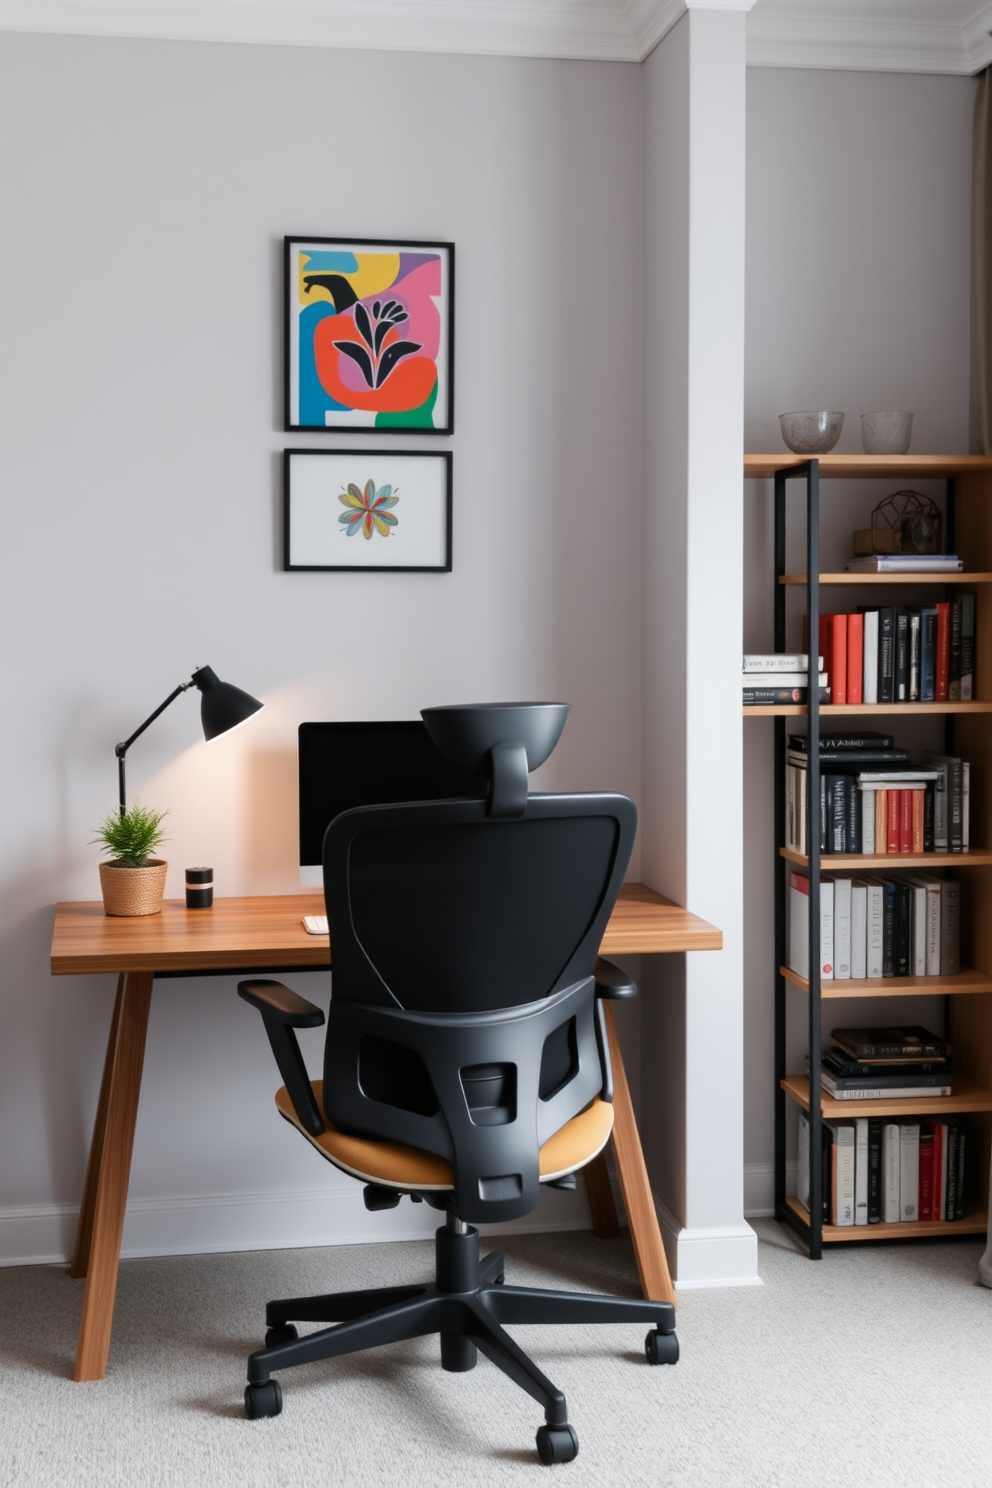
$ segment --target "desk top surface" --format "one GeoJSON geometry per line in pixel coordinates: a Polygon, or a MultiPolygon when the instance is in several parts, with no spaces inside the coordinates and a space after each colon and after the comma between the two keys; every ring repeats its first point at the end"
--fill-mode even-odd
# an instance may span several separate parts
{"type": "MultiPolygon", "coordinates": [[[[211,910],[187,910],[183,900],[167,900],[160,914],[137,917],[107,917],[100,901],[58,903],[56,909],[50,968],[54,975],[126,971],[184,972],[312,967],[330,963],[329,937],[308,935],[302,923],[303,916],[325,912],[321,893],[303,894],[217,898],[211,910]]],[[[641,884],[629,883],[623,887],[600,947],[605,955],[721,949],[723,932],[641,884]]]]}

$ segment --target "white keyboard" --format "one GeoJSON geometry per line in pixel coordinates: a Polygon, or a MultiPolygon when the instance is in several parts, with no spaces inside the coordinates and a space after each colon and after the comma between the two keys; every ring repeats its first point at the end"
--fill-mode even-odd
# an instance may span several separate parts
{"type": "Polygon", "coordinates": [[[303,916],[303,923],[308,935],[329,935],[328,920],[326,916],[317,915],[303,916]]]}

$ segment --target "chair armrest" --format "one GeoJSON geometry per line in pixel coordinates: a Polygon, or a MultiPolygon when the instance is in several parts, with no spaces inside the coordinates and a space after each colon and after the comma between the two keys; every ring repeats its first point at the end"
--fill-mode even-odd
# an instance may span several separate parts
{"type": "Polygon", "coordinates": [[[306,1131],[315,1136],[324,1132],[325,1125],[317,1106],[310,1081],[295,1034],[294,1028],[318,1027],[324,1023],[324,1014],[320,1009],[279,982],[265,979],[255,979],[238,983],[238,995],[260,1011],[271,1048],[297,1116],[306,1131]]]}
{"type": "Polygon", "coordinates": [[[597,998],[616,999],[624,999],[636,996],[637,986],[628,975],[613,963],[598,957],[595,969],[595,994],[597,998]]]}

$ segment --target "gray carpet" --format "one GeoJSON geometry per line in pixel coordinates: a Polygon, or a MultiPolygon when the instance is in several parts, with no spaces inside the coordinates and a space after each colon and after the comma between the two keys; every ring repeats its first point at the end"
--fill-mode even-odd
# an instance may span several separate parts
{"type": "MultiPolygon", "coordinates": [[[[759,1221],[762,1288],[690,1292],[679,1298],[680,1363],[673,1368],[647,1366],[641,1351],[643,1328],[514,1329],[515,1334],[565,1392],[581,1443],[577,1461],[551,1470],[539,1466],[532,1445],[541,1410],[483,1359],[469,1375],[442,1373],[435,1340],[423,1340],[284,1374],[285,1409],[278,1419],[249,1423],[241,1411],[245,1356],[262,1341],[262,1305],[267,1297],[427,1279],[432,1248],[422,1243],[129,1261],[122,1264],[109,1376],[101,1383],[76,1385],[70,1380],[82,1287],[57,1267],[0,1271],[0,1483],[5,1488],[142,1488],[149,1484],[243,1488],[512,1486],[552,1479],[574,1485],[728,1488],[790,1488],[851,1483],[867,1488],[986,1488],[992,1478],[992,1294],[974,1282],[982,1242],[847,1247],[812,1265],[773,1221],[759,1221]]],[[[575,1234],[518,1237],[505,1244],[508,1282],[635,1294],[635,1276],[629,1243],[575,1234]]]]}

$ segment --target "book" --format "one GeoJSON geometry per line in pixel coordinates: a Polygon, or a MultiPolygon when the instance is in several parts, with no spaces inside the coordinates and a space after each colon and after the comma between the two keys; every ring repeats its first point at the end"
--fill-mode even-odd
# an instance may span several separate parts
{"type": "Polygon", "coordinates": [[[914,1222],[919,1220],[919,1178],[920,1124],[918,1119],[905,1119],[900,1124],[900,1195],[899,1216],[900,1222],[914,1222]]]}
{"type": "Polygon", "coordinates": [[[894,700],[895,665],[895,609],[890,606],[883,606],[878,609],[878,666],[877,699],[878,703],[890,702],[894,700]]]}
{"type": "Polygon", "coordinates": [[[834,1100],[903,1099],[932,1098],[950,1096],[953,1092],[953,1084],[949,1078],[938,1084],[919,1084],[917,1078],[908,1079],[904,1084],[889,1085],[880,1079],[870,1082],[862,1080],[847,1082],[839,1080],[835,1077],[821,1072],[821,1086],[834,1100]]]}
{"type": "Polygon", "coordinates": [[[963,571],[963,561],[955,555],[933,554],[894,554],[890,555],[873,555],[865,557],[853,557],[845,563],[845,571],[871,573],[902,572],[915,574],[930,572],[942,573],[963,571]]]}
{"type": "Polygon", "coordinates": [[[916,976],[925,976],[927,961],[927,900],[928,896],[926,884],[920,880],[912,879],[907,882],[912,901],[911,912],[911,932],[912,938],[910,951],[909,974],[916,976]]]}
{"type": "Polygon", "coordinates": [[[973,700],[975,647],[975,595],[970,593],[960,595],[961,617],[961,660],[960,697],[962,701],[973,700]]]}
{"type": "Polygon", "coordinates": [[[895,684],[894,699],[898,702],[905,702],[909,700],[909,616],[904,612],[896,615],[895,652],[895,684]]]}
{"type": "Polygon", "coordinates": [[[846,613],[836,613],[828,616],[829,652],[830,660],[828,668],[833,679],[831,686],[833,704],[847,703],[847,654],[848,646],[846,613]]]}
{"type": "Polygon", "coordinates": [[[950,614],[951,606],[949,601],[937,603],[935,675],[935,700],[939,702],[948,700],[948,693],[950,666],[951,619],[950,614]]]}
{"type": "Polygon", "coordinates": [[[939,768],[928,763],[925,767],[911,764],[898,764],[890,768],[878,768],[867,766],[858,770],[857,777],[860,786],[874,786],[891,784],[903,788],[911,788],[915,785],[925,786],[928,781],[938,782],[939,778],[939,768]]]}
{"type": "Polygon", "coordinates": [[[789,929],[787,963],[791,969],[804,979],[809,979],[809,881],[806,875],[793,869],[789,875],[789,908],[788,923],[789,929]]]}
{"type": "Polygon", "coordinates": [[[903,880],[897,880],[895,884],[895,917],[893,955],[894,974],[898,977],[909,976],[911,941],[911,889],[903,880]]]}
{"type": "Polygon", "coordinates": [[[970,848],[970,762],[962,760],[961,765],[961,818],[962,852],[968,852],[970,848]]]}
{"type": "Polygon", "coordinates": [[[868,1129],[868,1117],[860,1117],[855,1119],[855,1187],[854,1220],[855,1225],[868,1225],[869,1150],[868,1129]]]}
{"type": "MultiPolygon", "coordinates": [[[[888,791],[883,788],[874,788],[875,812],[874,839],[874,849],[876,855],[885,855],[887,851],[888,791]]],[[[861,789],[866,791],[871,790],[872,786],[862,786],[861,789]]]]}
{"type": "Polygon", "coordinates": [[[902,853],[909,853],[912,849],[912,792],[907,789],[899,789],[898,796],[899,843],[898,850],[902,853]]]}
{"type": "Polygon", "coordinates": [[[922,1075],[942,1076],[949,1073],[949,1059],[946,1055],[923,1060],[912,1057],[892,1056],[871,1060],[856,1060],[837,1045],[831,1045],[821,1056],[822,1067],[835,1075],[842,1077],[885,1075],[913,1076],[922,1075]]]}
{"type": "Polygon", "coordinates": [[[846,1226],[854,1224],[855,1130],[852,1122],[830,1122],[825,1124],[832,1134],[831,1155],[831,1222],[838,1226],[846,1226]]]}
{"type": "MultiPolygon", "coordinates": [[[[776,687],[768,686],[756,687],[744,685],[742,699],[743,705],[754,706],[765,706],[794,704],[805,705],[807,700],[807,687],[776,687]]],[[[830,703],[830,688],[820,687],[818,700],[821,705],[830,703]]]]}
{"type": "Polygon", "coordinates": [[[831,1037],[837,1045],[857,1059],[866,1060],[893,1057],[911,1057],[917,1059],[946,1057],[951,1053],[950,1045],[920,1025],[898,1025],[857,1028],[839,1028],[831,1030],[831,1037]]]}
{"type": "Polygon", "coordinates": [[[882,1135],[882,1218],[884,1223],[897,1223],[900,1216],[900,1125],[896,1122],[890,1121],[883,1124],[882,1135]]]}
{"type": "Polygon", "coordinates": [[[867,902],[868,886],[863,880],[853,879],[851,885],[851,979],[865,979],[867,975],[867,902]]]}
{"type": "Polygon", "coordinates": [[[878,704],[878,668],[879,614],[877,610],[863,610],[863,704],[878,704]]]}
{"type": "MultiPolygon", "coordinates": [[[[882,772],[911,766],[911,752],[907,749],[820,749],[819,758],[821,769],[842,767],[850,772],[859,772],[863,769],[876,769],[882,772]]],[[[802,768],[808,768],[808,757],[805,752],[789,748],[786,760],[802,768]]]]}
{"type": "Polygon", "coordinates": [[[852,940],[852,879],[838,877],[833,879],[834,903],[834,979],[851,979],[852,940]]]}
{"type": "Polygon", "coordinates": [[[896,789],[888,789],[887,794],[886,847],[887,854],[898,853],[899,849],[900,791],[896,789]]]}
{"type": "Polygon", "coordinates": [[[883,1121],[876,1117],[868,1117],[867,1122],[868,1157],[867,1210],[867,1224],[879,1223],[882,1217],[883,1187],[882,1144],[883,1121]]]}
{"type": "MultiPolygon", "coordinates": [[[[809,661],[808,655],[796,653],[775,653],[771,654],[744,654],[743,659],[743,672],[772,673],[784,672],[786,673],[799,672],[807,675],[809,661]]],[[[824,669],[824,659],[821,655],[818,659],[818,669],[821,673],[824,669]]]]}
{"type": "Polygon", "coordinates": [[[834,960],[834,884],[828,880],[822,880],[820,886],[820,934],[819,947],[821,980],[832,980],[834,976],[833,964],[834,960]]]}
{"type": "Polygon", "coordinates": [[[948,687],[948,701],[959,701],[961,696],[961,595],[957,594],[953,599],[951,609],[950,657],[948,687]]]}
{"type": "Polygon", "coordinates": [[[919,1138],[919,1217],[921,1221],[931,1221],[934,1215],[934,1136],[931,1124],[926,1121],[920,1125],[919,1138]]]}
{"type": "Polygon", "coordinates": [[[920,701],[935,701],[936,630],[937,611],[935,606],[927,606],[920,609],[921,639],[920,685],[920,701]]]}
{"type": "Polygon", "coordinates": [[[930,1119],[925,1124],[932,1135],[933,1163],[931,1217],[934,1222],[941,1222],[946,1216],[946,1139],[947,1125],[945,1121],[938,1119],[930,1119]]]}
{"type": "MultiPolygon", "coordinates": [[[[894,735],[872,730],[859,730],[844,732],[824,732],[820,734],[819,747],[820,753],[839,751],[847,752],[856,750],[889,751],[895,747],[894,735]]],[[[788,747],[792,750],[808,754],[808,736],[804,734],[789,734],[788,739],[788,747]]]]}
{"type": "Polygon", "coordinates": [[[866,948],[866,977],[870,979],[881,979],[883,975],[884,933],[884,890],[880,881],[868,881],[866,888],[867,943],[866,948]]]}
{"type": "Polygon", "coordinates": [[[866,855],[873,855],[875,851],[875,791],[871,788],[864,788],[860,793],[862,804],[862,852],[866,855]]]}
{"type": "Polygon", "coordinates": [[[863,616],[859,613],[852,613],[847,615],[847,702],[852,705],[861,704],[863,700],[863,616]]]}
{"type": "Polygon", "coordinates": [[[908,652],[909,668],[909,678],[908,701],[918,701],[920,697],[920,675],[921,641],[920,615],[918,611],[912,611],[908,613],[909,631],[908,652]]]}
{"type": "MultiPolygon", "coordinates": [[[[742,688],[785,688],[806,687],[808,683],[808,674],[802,670],[794,672],[769,672],[765,673],[751,672],[742,674],[742,688]]],[[[819,687],[823,689],[829,687],[829,675],[825,672],[820,672],[818,682],[819,687]]]]}
{"type": "Polygon", "coordinates": [[[940,904],[941,908],[940,943],[940,975],[945,977],[960,974],[960,886],[956,881],[948,879],[941,882],[940,904]]]}

